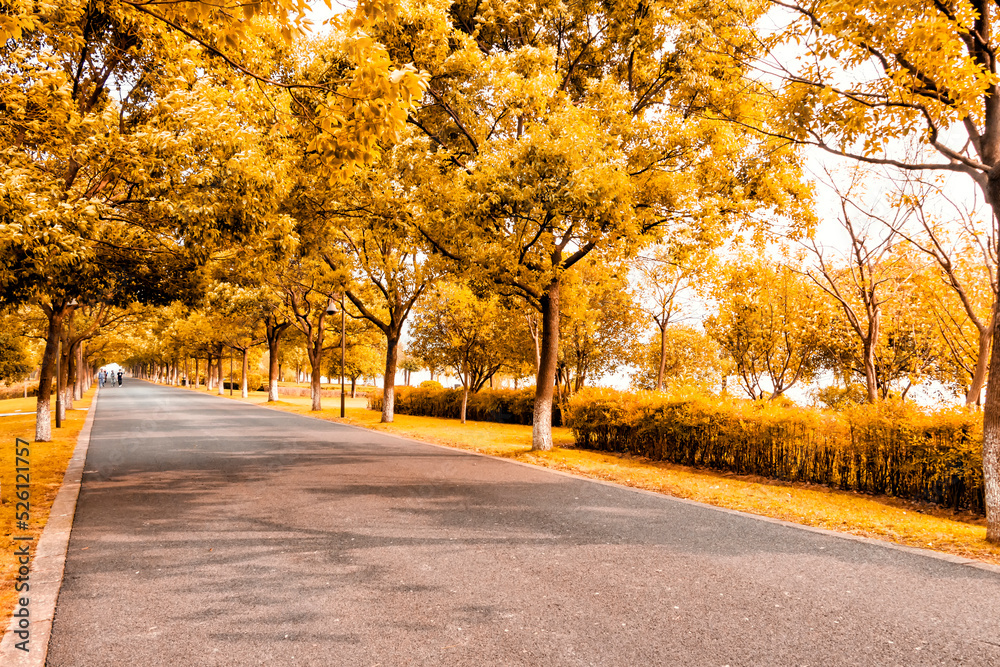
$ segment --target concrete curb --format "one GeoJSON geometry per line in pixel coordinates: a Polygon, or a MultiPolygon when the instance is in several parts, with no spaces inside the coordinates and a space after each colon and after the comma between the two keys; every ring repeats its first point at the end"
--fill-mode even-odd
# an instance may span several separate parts
{"type": "Polygon", "coordinates": [[[16,627],[13,617],[0,645],[0,663],[6,667],[45,667],[48,645],[58,596],[60,591],[70,536],[100,390],[97,389],[72,457],[69,462],[60,488],[50,510],[48,519],[38,543],[29,573],[30,593],[28,597],[30,601],[30,638],[27,652],[14,648],[19,639],[14,634],[16,627]]]}

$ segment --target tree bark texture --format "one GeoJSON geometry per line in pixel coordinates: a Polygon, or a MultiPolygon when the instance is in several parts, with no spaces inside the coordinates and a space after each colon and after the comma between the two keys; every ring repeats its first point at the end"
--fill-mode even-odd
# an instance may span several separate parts
{"type": "Polygon", "coordinates": [[[469,376],[468,372],[464,372],[462,377],[463,383],[463,396],[460,417],[460,423],[465,424],[466,420],[467,409],[469,390],[469,376]]]}
{"type": "Polygon", "coordinates": [[[241,388],[241,398],[248,398],[248,372],[249,370],[248,349],[244,349],[242,352],[241,388]]]}
{"type": "MultiPolygon", "coordinates": [[[[1000,340],[1000,326],[993,326],[993,338],[984,408],[983,447],[983,470],[987,524],[987,542],[1000,543],[1000,340]]],[[[994,216],[993,220],[995,229],[1000,225],[1000,161],[988,172],[987,194],[994,216]]],[[[995,323],[997,319],[997,309],[1000,304],[1000,289],[994,299],[994,313],[991,321],[995,323]]],[[[1000,250],[1000,236],[997,236],[998,250],[1000,250]]]]}
{"type": "Polygon", "coordinates": [[[987,520],[987,541],[1000,544],[1000,353],[1000,339],[1000,327],[994,327],[993,344],[990,362],[984,409],[983,446],[983,471],[987,520]]]}
{"type": "Polygon", "coordinates": [[[75,365],[75,352],[71,345],[64,342],[63,363],[61,364],[62,376],[61,389],[62,387],[62,396],[60,416],[61,421],[66,419],[66,411],[73,409],[74,384],[76,372],[75,365]]]}
{"type": "Polygon", "coordinates": [[[311,402],[311,410],[318,411],[322,410],[321,403],[321,367],[318,361],[312,367],[310,382],[311,402]]]}
{"type": "Polygon", "coordinates": [[[268,402],[274,402],[278,400],[278,385],[280,372],[279,367],[280,337],[289,324],[284,325],[266,326],[266,336],[268,347],[269,362],[268,371],[268,402]]]}
{"type": "Polygon", "coordinates": [[[383,388],[383,407],[381,419],[381,423],[392,423],[394,416],[394,388],[397,369],[398,353],[398,345],[400,336],[398,332],[394,332],[394,335],[387,337],[387,352],[383,388]]]}
{"type": "Polygon", "coordinates": [[[666,360],[666,326],[660,328],[660,353],[657,377],[657,383],[656,387],[657,391],[662,391],[664,386],[664,380],[666,360]]]}
{"type": "Polygon", "coordinates": [[[982,390],[986,383],[987,377],[987,372],[991,358],[990,353],[995,327],[995,322],[992,322],[990,327],[980,332],[977,362],[966,398],[966,407],[976,406],[981,398],[982,390]]]}
{"type": "Polygon", "coordinates": [[[84,361],[84,341],[80,340],[76,345],[74,351],[74,366],[75,370],[74,387],[74,391],[73,398],[77,400],[81,400],[86,389],[85,385],[86,369],[84,361]]]}
{"type": "Polygon", "coordinates": [[[218,395],[223,395],[225,387],[224,374],[224,365],[223,361],[222,350],[220,349],[217,356],[218,360],[217,365],[217,391],[218,395]]]}
{"type": "Polygon", "coordinates": [[[323,317],[320,315],[316,327],[316,340],[308,344],[307,351],[311,367],[310,389],[311,395],[311,410],[318,411],[322,410],[321,403],[321,384],[320,380],[322,371],[322,358],[324,335],[324,328],[323,317]]]}
{"type": "Polygon", "coordinates": [[[557,278],[550,285],[546,293],[541,299],[542,313],[542,327],[539,364],[536,382],[536,392],[533,416],[532,441],[532,450],[547,451],[552,450],[552,414],[553,400],[559,344],[560,292],[560,282],[557,278]]]}
{"type": "Polygon", "coordinates": [[[874,345],[868,341],[865,341],[863,347],[863,360],[866,382],[867,401],[871,404],[877,403],[877,380],[875,372],[874,357],[874,345]]]}
{"type": "Polygon", "coordinates": [[[53,305],[48,313],[48,327],[39,378],[39,385],[36,404],[36,425],[35,442],[49,442],[52,438],[52,431],[50,405],[52,389],[53,369],[58,350],[59,337],[61,333],[62,321],[66,307],[53,305]]]}

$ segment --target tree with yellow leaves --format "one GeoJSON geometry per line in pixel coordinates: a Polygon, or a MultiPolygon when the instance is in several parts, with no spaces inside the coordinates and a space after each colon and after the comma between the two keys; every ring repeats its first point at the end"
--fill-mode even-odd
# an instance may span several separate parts
{"type": "Polygon", "coordinates": [[[744,10],[703,2],[650,3],[637,0],[618,3],[448,2],[433,0],[412,4],[395,25],[378,33],[395,58],[409,58],[430,76],[424,103],[411,122],[424,133],[429,177],[424,188],[432,213],[416,223],[432,250],[505,293],[521,296],[540,314],[541,330],[533,429],[533,449],[552,448],[550,417],[559,355],[560,308],[564,275],[594,251],[626,257],[661,235],[684,242],[718,243],[729,223],[748,221],[758,209],[789,210],[808,197],[797,181],[794,158],[788,151],[719,120],[706,110],[716,102],[736,116],[748,113],[746,89],[754,85],[712,46],[718,35],[740,40],[749,53],[755,51],[755,36],[738,28],[744,10]]]}
{"type": "Polygon", "coordinates": [[[824,342],[832,312],[823,292],[806,277],[796,273],[787,266],[745,253],[724,268],[713,292],[719,310],[706,320],[705,329],[732,361],[739,385],[752,400],[778,398],[796,384],[808,382],[821,367],[824,342]]]}
{"type": "MultiPolygon", "coordinates": [[[[788,19],[785,26],[767,38],[772,53],[758,62],[782,83],[771,93],[773,111],[755,120],[737,119],[739,123],[760,128],[765,134],[863,162],[919,172],[940,171],[967,175],[981,190],[994,213],[994,221],[1000,220],[1000,74],[997,62],[999,8],[987,0],[901,0],[889,3],[872,0],[770,0],[788,19]]],[[[988,526],[987,539],[1000,543],[1000,343],[1000,328],[991,325],[993,339],[984,412],[983,464],[988,526]]],[[[747,62],[747,55],[734,48],[728,49],[736,62],[747,62]]]]}
{"type": "Polygon", "coordinates": [[[111,270],[139,276],[140,290],[166,292],[176,277],[185,278],[217,248],[260,230],[275,207],[265,200],[281,196],[274,137],[290,127],[290,113],[307,119],[310,149],[322,156],[327,178],[342,178],[402,129],[408,109],[423,84],[413,68],[394,68],[384,49],[363,32],[374,21],[391,19],[392,4],[370,1],[335,19],[345,66],[321,82],[288,76],[290,56],[282,51],[307,23],[305,2],[209,3],[195,0],[161,3],[123,1],[27,3],[14,0],[0,14],[0,187],[0,295],[5,303],[34,302],[48,313],[49,329],[41,373],[36,440],[49,440],[48,399],[57,337],[74,308],[112,301],[119,303],[145,298],[128,286],[108,286],[102,278],[111,270]],[[308,90],[320,99],[306,107],[293,91],[308,90]]]}

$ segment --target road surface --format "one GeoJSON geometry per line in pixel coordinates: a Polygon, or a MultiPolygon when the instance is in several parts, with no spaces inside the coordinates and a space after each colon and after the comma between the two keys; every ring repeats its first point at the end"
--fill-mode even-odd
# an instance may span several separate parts
{"type": "Polygon", "coordinates": [[[101,393],[47,661],[51,666],[332,665],[1000,665],[1000,574],[893,549],[825,535],[649,494],[182,390],[126,380],[125,386],[101,393]]]}

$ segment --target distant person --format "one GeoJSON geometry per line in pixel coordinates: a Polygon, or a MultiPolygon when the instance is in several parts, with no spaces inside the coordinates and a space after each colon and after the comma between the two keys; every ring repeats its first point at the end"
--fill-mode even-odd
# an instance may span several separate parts
{"type": "Polygon", "coordinates": [[[117,374],[117,378],[118,386],[122,386],[123,376],[123,371],[119,370],[117,374]]]}
{"type": "Polygon", "coordinates": [[[98,375],[99,387],[103,388],[105,384],[106,378],[106,374],[104,370],[103,369],[99,371],[98,375]]]}

